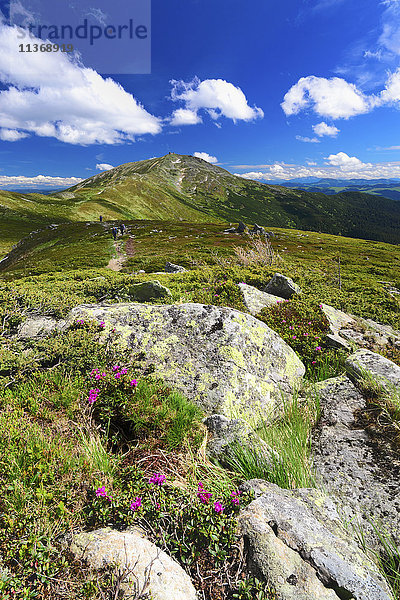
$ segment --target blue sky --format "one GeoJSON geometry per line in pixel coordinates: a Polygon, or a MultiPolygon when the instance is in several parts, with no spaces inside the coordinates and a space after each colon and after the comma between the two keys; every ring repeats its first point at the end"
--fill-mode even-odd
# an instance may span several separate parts
{"type": "MultiPolygon", "coordinates": [[[[173,152],[199,155],[235,173],[260,180],[283,179],[305,176],[352,178],[400,177],[400,0],[284,0],[254,0],[250,3],[237,0],[152,0],[150,74],[131,74],[128,60],[135,52],[127,43],[117,51],[111,39],[98,44],[97,58],[94,43],[91,56],[81,48],[81,58],[63,53],[22,53],[17,50],[20,40],[7,20],[7,5],[0,3],[5,18],[0,26],[0,188],[65,186],[112,166],[173,152]],[[119,74],[101,72],[105,64],[119,74]]],[[[90,22],[116,23],[128,17],[126,6],[130,6],[136,23],[143,19],[129,2],[85,0],[90,22]]],[[[45,7],[47,0],[13,0],[14,9],[25,15],[45,7]]]]}

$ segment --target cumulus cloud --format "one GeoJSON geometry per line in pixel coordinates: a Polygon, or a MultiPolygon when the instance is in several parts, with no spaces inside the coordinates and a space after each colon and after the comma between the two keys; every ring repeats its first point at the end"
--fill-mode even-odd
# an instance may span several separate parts
{"type": "Polygon", "coordinates": [[[370,100],[353,84],[349,83],[343,79],[336,77],[329,79],[313,76],[301,77],[298,82],[285,94],[284,99],[281,105],[286,115],[290,116],[298,113],[303,110],[310,108],[319,115],[336,119],[339,118],[348,118],[360,114],[368,112],[371,108],[370,100]]]}
{"type": "Polygon", "coordinates": [[[183,109],[181,108],[174,111],[170,121],[171,125],[175,126],[186,125],[192,125],[197,124],[202,122],[201,117],[196,113],[198,112],[188,109],[183,109]]]}
{"type": "Polygon", "coordinates": [[[194,156],[208,162],[212,164],[214,164],[218,162],[218,159],[214,156],[212,156],[205,152],[194,152],[194,156]]]}
{"type": "MultiPolygon", "coordinates": [[[[0,128],[54,138],[66,143],[83,145],[94,144],[116,144],[134,140],[136,135],[155,134],[161,131],[161,120],[151,114],[130,94],[125,91],[123,87],[110,78],[105,79],[92,69],[85,68],[68,55],[60,52],[46,53],[18,53],[18,28],[0,25],[0,81],[9,88],[0,92],[0,128]]],[[[42,43],[42,40],[30,39],[30,43],[42,43]]]]}
{"type": "Polygon", "coordinates": [[[385,88],[379,95],[379,96],[376,100],[377,105],[397,103],[400,103],[400,68],[395,71],[395,72],[390,74],[386,83],[385,88]]]}
{"type": "Polygon", "coordinates": [[[320,140],[317,138],[313,137],[313,138],[296,135],[296,139],[299,141],[310,143],[320,143],[320,140]]]}
{"type": "Polygon", "coordinates": [[[335,137],[337,136],[340,130],[336,127],[332,125],[329,125],[324,122],[320,122],[312,127],[313,130],[316,135],[320,137],[326,136],[335,137]]]}
{"type": "Polygon", "coordinates": [[[114,167],[113,165],[106,163],[99,163],[97,164],[96,165],[96,169],[101,171],[105,171],[113,169],[114,167]]]}
{"type": "Polygon", "coordinates": [[[171,100],[184,103],[184,109],[179,109],[174,112],[172,117],[171,124],[175,125],[192,124],[199,122],[200,117],[197,113],[201,110],[205,110],[213,120],[217,120],[222,116],[231,119],[235,122],[240,121],[253,121],[264,116],[262,109],[255,106],[253,108],[249,105],[245,95],[242,90],[231,83],[221,79],[209,79],[201,81],[196,76],[192,81],[188,82],[172,80],[171,100]]]}
{"type": "MultiPolygon", "coordinates": [[[[318,165],[314,162],[309,162],[305,165],[280,163],[265,165],[258,165],[263,170],[256,170],[240,173],[235,173],[235,175],[248,179],[254,179],[264,181],[279,179],[280,180],[287,180],[307,177],[345,179],[355,179],[400,178],[400,162],[365,163],[356,157],[350,156],[344,152],[329,155],[323,165],[318,165]]],[[[247,165],[238,165],[236,166],[244,169],[247,165]]],[[[257,167],[257,165],[248,165],[248,167],[257,167]]]]}
{"type": "Polygon", "coordinates": [[[4,129],[0,129],[0,140],[14,142],[30,136],[27,133],[23,132],[13,129],[6,129],[2,128],[4,129]]]}
{"type": "Polygon", "coordinates": [[[81,182],[82,178],[72,177],[63,177],[39,175],[31,177],[21,176],[4,176],[0,175],[0,188],[32,188],[33,191],[38,188],[61,188],[70,187],[81,182]]]}

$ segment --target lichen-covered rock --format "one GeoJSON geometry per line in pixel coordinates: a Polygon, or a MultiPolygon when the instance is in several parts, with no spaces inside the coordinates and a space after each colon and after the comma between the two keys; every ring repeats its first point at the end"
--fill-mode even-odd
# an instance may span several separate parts
{"type": "Polygon", "coordinates": [[[372,349],[378,349],[388,345],[400,347],[400,331],[394,330],[391,326],[378,323],[370,319],[363,319],[346,313],[331,306],[324,304],[320,304],[321,308],[329,323],[331,333],[327,337],[331,346],[347,349],[351,349],[351,343],[356,346],[365,347],[372,349]]]}
{"type": "MultiPolygon", "coordinates": [[[[265,578],[276,591],[280,600],[337,600],[337,598],[353,598],[357,600],[392,600],[392,595],[386,582],[374,563],[366,557],[340,524],[335,506],[327,496],[316,490],[303,489],[293,490],[284,490],[273,484],[255,481],[255,486],[258,496],[239,515],[239,530],[248,543],[253,568],[265,578]]],[[[247,482],[246,489],[252,489],[252,482],[247,482]]]]}
{"type": "Polygon", "coordinates": [[[239,287],[243,295],[243,300],[245,305],[249,311],[253,315],[257,315],[264,308],[271,306],[275,306],[278,302],[282,302],[282,298],[261,291],[254,287],[244,283],[238,283],[239,287]]]}
{"type": "Polygon", "coordinates": [[[18,328],[17,337],[22,340],[29,339],[39,339],[47,336],[55,330],[59,328],[62,324],[54,318],[37,315],[32,315],[25,320],[18,328]]]}
{"type": "Polygon", "coordinates": [[[168,555],[144,537],[141,531],[134,529],[122,532],[106,528],[88,533],[81,533],[73,536],[69,549],[75,557],[86,560],[90,567],[98,570],[108,567],[115,567],[121,570],[128,569],[131,573],[121,585],[122,590],[128,597],[139,597],[138,592],[148,593],[153,600],[196,600],[197,596],[196,591],[187,573],[168,555]]]}
{"type": "Polygon", "coordinates": [[[140,302],[145,302],[150,300],[163,298],[170,297],[171,293],[169,289],[162,285],[156,280],[130,285],[128,292],[130,297],[134,300],[140,302]]]}
{"type": "Polygon", "coordinates": [[[301,288],[291,279],[279,273],[275,273],[271,280],[267,284],[263,291],[281,298],[287,299],[291,298],[295,294],[301,294],[301,288]]]}
{"type": "Polygon", "coordinates": [[[103,341],[120,348],[145,353],[147,361],[155,365],[155,373],[198,404],[209,414],[220,413],[230,417],[243,417],[256,420],[258,412],[269,413],[282,399],[282,395],[290,394],[305,372],[304,366],[290,347],[273,331],[266,325],[250,315],[228,308],[197,304],[167,305],[145,305],[130,303],[107,305],[84,305],[76,307],[69,313],[68,322],[83,318],[96,319],[106,324],[103,334],[103,341]]]}
{"type": "Polygon", "coordinates": [[[237,445],[242,446],[247,446],[257,449],[259,460],[263,460],[264,464],[271,467],[277,463],[280,459],[279,455],[263,440],[258,436],[248,423],[241,419],[235,419],[231,420],[219,414],[215,414],[208,417],[203,421],[207,428],[210,434],[207,442],[206,451],[209,458],[217,461],[223,466],[230,468],[231,466],[230,460],[235,459],[235,448],[237,445]]]}
{"type": "Polygon", "coordinates": [[[381,385],[389,390],[396,388],[398,389],[400,385],[400,367],[388,359],[367,349],[360,349],[346,359],[345,366],[350,375],[356,378],[362,377],[366,374],[376,379],[381,385]]]}
{"type": "Polygon", "coordinates": [[[400,461],[391,448],[386,444],[379,433],[375,435],[363,427],[360,416],[367,408],[365,398],[347,377],[341,376],[318,383],[317,388],[321,409],[321,417],[318,426],[314,431],[312,449],[314,467],[319,483],[340,507],[340,512],[348,522],[362,528],[369,545],[379,546],[379,540],[372,524],[371,518],[382,524],[400,545],[400,461]]]}

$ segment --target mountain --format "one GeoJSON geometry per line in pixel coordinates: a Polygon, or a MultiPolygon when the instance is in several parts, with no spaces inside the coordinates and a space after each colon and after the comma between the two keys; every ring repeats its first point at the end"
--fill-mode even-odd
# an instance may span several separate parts
{"type": "Polygon", "coordinates": [[[264,226],[302,229],[395,243],[400,243],[400,202],[355,191],[346,191],[330,196],[325,193],[266,184],[238,177],[219,167],[195,157],[170,153],[164,157],[124,164],[94,176],[66,190],[50,195],[0,192],[0,221],[3,231],[11,230],[12,234],[8,241],[18,241],[17,229],[21,225],[24,236],[27,228],[36,229],[42,226],[64,222],[98,221],[101,214],[106,221],[144,219],[187,221],[194,223],[209,222],[236,222],[242,220],[249,224],[257,223],[264,226]]]}
{"type": "Polygon", "coordinates": [[[400,179],[375,179],[371,180],[363,179],[354,179],[348,180],[334,179],[300,178],[280,183],[285,187],[290,188],[301,189],[312,192],[320,192],[331,195],[347,191],[357,191],[382,196],[386,198],[399,201],[400,199],[400,179]]]}

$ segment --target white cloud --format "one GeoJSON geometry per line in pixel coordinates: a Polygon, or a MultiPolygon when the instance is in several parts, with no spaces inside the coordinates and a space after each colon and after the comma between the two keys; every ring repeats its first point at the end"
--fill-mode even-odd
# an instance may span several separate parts
{"type": "Polygon", "coordinates": [[[313,138],[296,135],[296,139],[299,141],[310,143],[320,143],[320,140],[317,138],[313,137],[313,138]]]}
{"type": "Polygon", "coordinates": [[[38,188],[61,188],[70,187],[81,182],[82,178],[72,177],[67,177],[47,176],[39,175],[31,177],[21,176],[0,176],[0,189],[5,187],[9,188],[13,187],[17,188],[21,187],[28,188],[32,188],[33,191],[38,188]]]}
{"type": "MultiPolygon", "coordinates": [[[[86,145],[95,143],[108,144],[116,144],[134,140],[136,135],[160,133],[161,129],[161,120],[146,111],[140,103],[120,85],[110,78],[104,79],[94,70],[81,66],[65,53],[18,53],[18,29],[0,24],[0,81],[10,88],[0,92],[0,127],[12,130],[20,130],[40,136],[54,137],[66,143],[86,145]]],[[[33,38],[30,43],[36,43],[33,38]]]]}
{"type": "Polygon", "coordinates": [[[326,136],[335,137],[337,136],[340,130],[336,127],[332,125],[332,126],[329,125],[324,122],[320,122],[312,127],[313,130],[316,135],[320,137],[326,136]]]}
{"type": "Polygon", "coordinates": [[[240,120],[247,121],[252,121],[258,118],[263,118],[264,114],[261,108],[249,106],[248,102],[245,95],[241,89],[226,81],[221,79],[208,79],[201,82],[196,76],[192,81],[188,82],[172,80],[171,97],[173,101],[179,101],[185,104],[184,113],[179,113],[179,110],[174,112],[172,118],[172,124],[187,124],[182,121],[186,116],[190,124],[198,122],[195,117],[199,118],[198,111],[205,110],[213,120],[217,120],[222,116],[231,119],[235,122],[240,120]],[[178,117],[181,117],[181,121],[176,123],[178,117]]]}
{"type": "Polygon", "coordinates": [[[0,140],[13,142],[30,136],[27,133],[12,129],[0,129],[0,140]]]}
{"type": "Polygon", "coordinates": [[[198,158],[202,159],[205,161],[213,164],[218,162],[218,159],[214,156],[212,156],[205,152],[194,152],[194,154],[193,155],[198,158]]]}
{"type": "Polygon", "coordinates": [[[113,169],[114,167],[113,165],[106,163],[99,163],[97,164],[96,165],[96,169],[101,171],[105,171],[113,169]]]}
{"type": "Polygon", "coordinates": [[[385,88],[379,95],[379,96],[376,100],[376,105],[389,104],[400,102],[400,68],[395,71],[395,72],[390,74],[386,83],[385,88]]]}
{"type": "Polygon", "coordinates": [[[201,117],[196,113],[198,112],[188,109],[183,109],[181,108],[174,111],[171,118],[170,124],[174,126],[188,125],[192,125],[197,124],[202,122],[201,117]]]}
{"type": "MultiPolygon", "coordinates": [[[[294,164],[280,163],[265,165],[259,165],[262,170],[257,170],[241,173],[234,174],[247,179],[265,180],[265,181],[277,179],[284,180],[306,177],[343,179],[355,179],[400,178],[400,161],[377,163],[365,163],[356,157],[352,157],[343,152],[327,156],[325,164],[321,165],[309,161],[306,165],[298,165],[294,164]]],[[[246,165],[237,165],[237,167],[245,168],[246,165]]],[[[252,167],[257,167],[257,165],[247,165],[252,167]]]]}
{"type": "Polygon", "coordinates": [[[379,44],[385,48],[390,52],[396,55],[400,55],[400,4],[399,0],[387,0],[382,3],[387,7],[382,16],[382,21],[383,25],[382,32],[379,39],[379,44]]]}
{"type": "Polygon", "coordinates": [[[354,84],[349,83],[343,79],[336,77],[329,79],[321,77],[310,76],[301,78],[285,95],[281,106],[287,116],[297,114],[304,109],[311,108],[319,115],[336,119],[339,118],[348,118],[360,114],[368,112],[371,108],[371,103],[369,97],[365,96],[354,84]]]}

